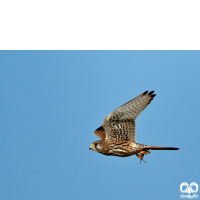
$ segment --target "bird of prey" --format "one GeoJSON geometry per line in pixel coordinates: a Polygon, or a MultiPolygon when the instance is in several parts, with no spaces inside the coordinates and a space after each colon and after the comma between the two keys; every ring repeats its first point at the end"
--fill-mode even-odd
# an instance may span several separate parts
{"type": "Polygon", "coordinates": [[[91,149],[102,154],[107,155],[111,155],[115,156],[124,157],[135,155],[140,159],[140,164],[143,159],[144,155],[149,154],[151,150],[177,150],[180,148],[170,147],[163,147],[155,146],[140,144],[136,142],[135,121],[138,116],[150,103],[156,95],[153,90],[150,92],[146,91],[145,92],[116,109],[103,120],[102,124],[99,128],[95,130],[94,134],[98,136],[101,140],[96,141],[91,144],[89,149],[91,149]]]}

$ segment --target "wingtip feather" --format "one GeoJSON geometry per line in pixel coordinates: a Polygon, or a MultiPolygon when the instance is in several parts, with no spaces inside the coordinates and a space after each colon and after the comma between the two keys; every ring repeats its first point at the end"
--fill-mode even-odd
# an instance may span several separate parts
{"type": "Polygon", "coordinates": [[[147,94],[148,92],[148,90],[144,92],[143,95],[147,94]]]}

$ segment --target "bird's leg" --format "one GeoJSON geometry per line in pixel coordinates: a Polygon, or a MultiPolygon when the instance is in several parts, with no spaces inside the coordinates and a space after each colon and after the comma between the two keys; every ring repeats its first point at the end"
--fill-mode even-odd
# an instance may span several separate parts
{"type": "Polygon", "coordinates": [[[142,158],[140,161],[140,165],[142,160],[143,161],[146,163],[146,160],[145,162],[142,158]]]}

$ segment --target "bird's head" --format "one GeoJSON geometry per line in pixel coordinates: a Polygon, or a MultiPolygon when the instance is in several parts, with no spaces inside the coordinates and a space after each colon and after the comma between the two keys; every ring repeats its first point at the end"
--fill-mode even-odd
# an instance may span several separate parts
{"type": "Polygon", "coordinates": [[[91,150],[91,149],[95,151],[100,152],[103,150],[102,142],[101,141],[97,141],[95,142],[94,142],[90,145],[89,150],[91,150]]]}

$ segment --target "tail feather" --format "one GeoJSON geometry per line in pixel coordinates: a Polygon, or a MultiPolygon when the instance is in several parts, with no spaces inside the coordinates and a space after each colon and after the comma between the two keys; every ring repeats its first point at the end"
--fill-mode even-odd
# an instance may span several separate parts
{"type": "Polygon", "coordinates": [[[152,146],[146,146],[148,147],[144,147],[143,150],[179,150],[179,148],[173,147],[166,147],[152,146]]]}

